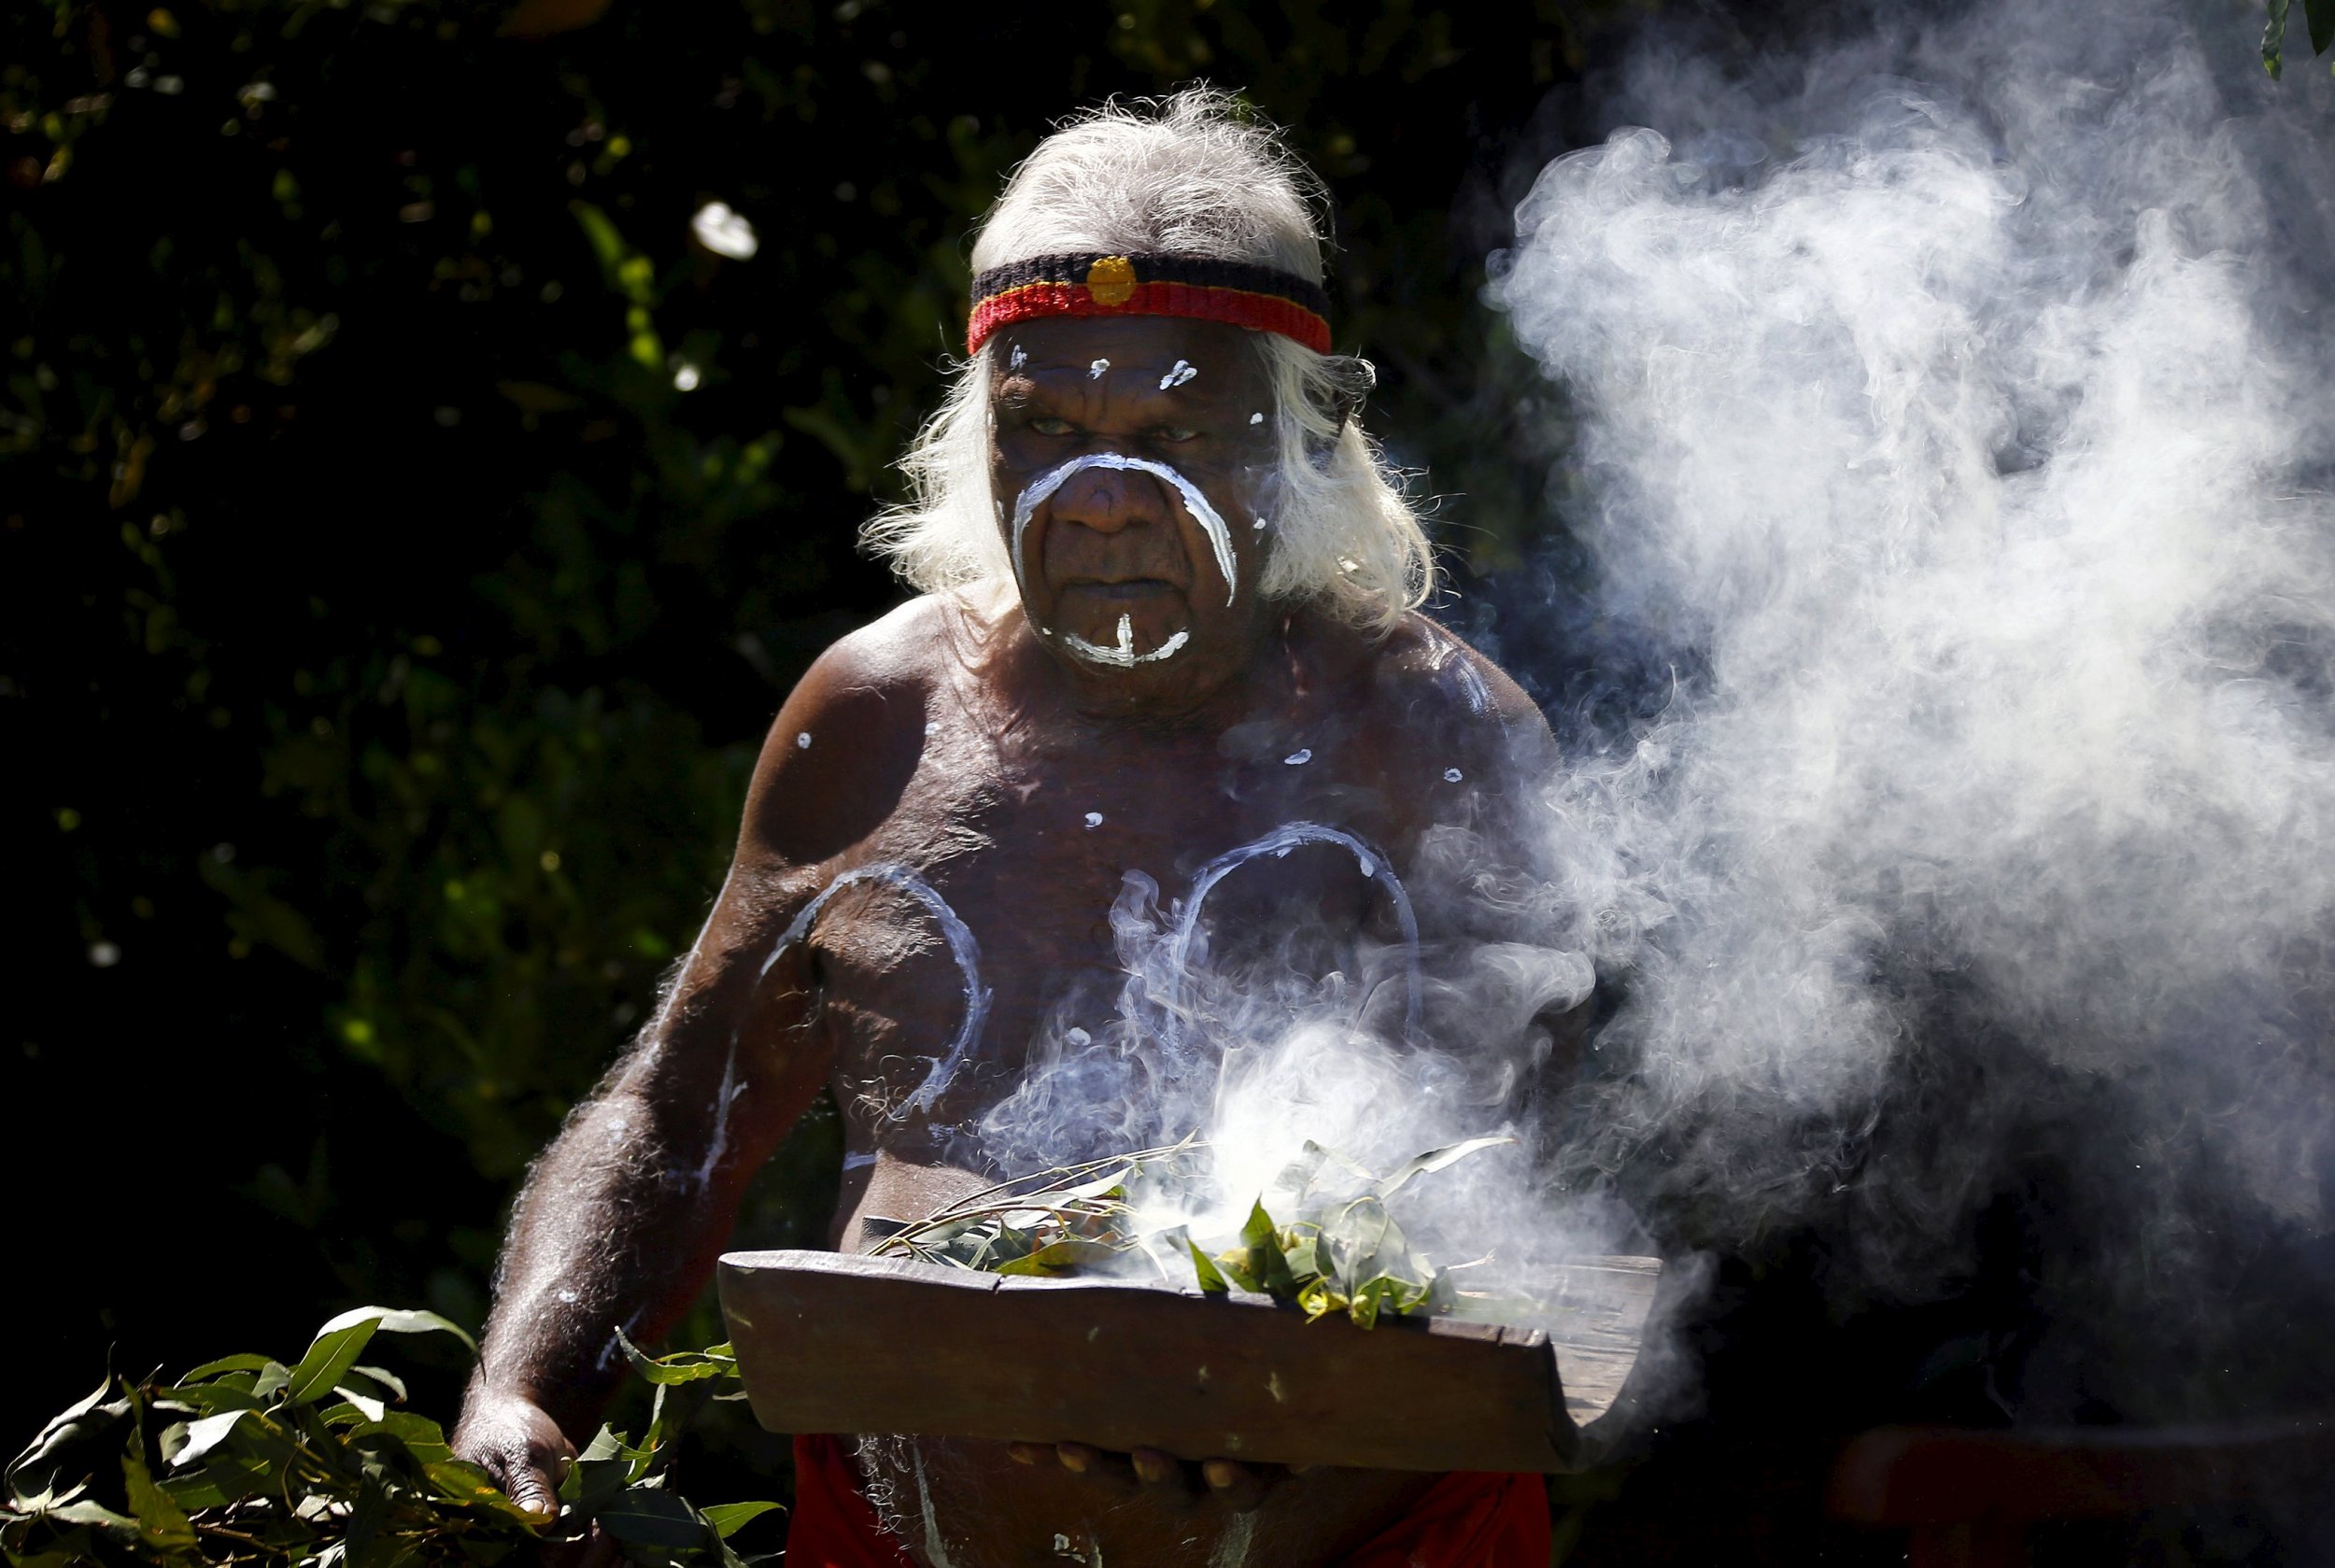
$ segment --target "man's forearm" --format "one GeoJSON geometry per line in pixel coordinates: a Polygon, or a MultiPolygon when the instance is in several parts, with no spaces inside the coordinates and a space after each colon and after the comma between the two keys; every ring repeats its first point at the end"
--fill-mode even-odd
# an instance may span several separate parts
{"type": "Polygon", "coordinates": [[[703,1150],[678,1147],[644,1104],[619,1087],[573,1122],[540,1160],[519,1199],[498,1273],[496,1303],[488,1323],[476,1382],[487,1391],[522,1397],[545,1409],[573,1437],[595,1420],[623,1371],[616,1331],[639,1339],[656,1335],[693,1300],[733,1218],[735,1183],[719,1180],[707,1156],[719,1131],[697,1129],[703,1150]]]}

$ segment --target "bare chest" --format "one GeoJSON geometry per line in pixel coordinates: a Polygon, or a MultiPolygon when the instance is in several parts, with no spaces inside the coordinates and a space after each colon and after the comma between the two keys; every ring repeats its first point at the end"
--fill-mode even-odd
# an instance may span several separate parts
{"type": "MultiPolygon", "coordinates": [[[[1326,723],[1304,734],[1264,726],[1232,735],[1014,752],[977,737],[938,733],[894,812],[798,924],[856,1152],[1025,1165],[1061,1150],[998,1139],[998,1107],[1091,1058],[1094,1070],[1065,1088],[1099,1137],[1142,1080],[1153,1117],[1174,1118],[1157,1080],[1205,1049],[1189,1022],[1219,994],[1269,991],[1282,1002],[1340,983],[1357,939],[1399,939],[1410,914],[1392,859],[1404,828],[1376,761],[1326,723]]],[[[1054,1139],[1067,1150],[1083,1134],[1062,1125],[1054,1139]]]]}

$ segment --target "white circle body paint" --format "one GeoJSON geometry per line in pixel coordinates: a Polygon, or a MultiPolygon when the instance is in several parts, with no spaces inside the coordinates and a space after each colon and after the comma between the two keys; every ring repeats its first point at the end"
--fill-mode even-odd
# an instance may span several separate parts
{"type": "Polygon", "coordinates": [[[1162,377],[1158,385],[1160,389],[1164,390],[1187,383],[1199,374],[1197,368],[1180,358],[1168,374],[1162,377]]]}
{"type": "Polygon", "coordinates": [[[1102,812],[1090,811],[1084,814],[1084,823],[1087,828],[1093,829],[1100,826],[1105,819],[1102,812]]]}
{"type": "Polygon", "coordinates": [[[1248,422],[1252,426],[1261,425],[1265,419],[1264,412],[1259,411],[1252,414],[1248,422]]]}
{"type": "Polygon", "coordinates": [[[1449,768],[1443,772],[1443,777],[1446,782],[1454,784],[1462,782],[1464,778],[1462,770],[1456,768],[1449,768]]]}
{"type": "Polygon", "coordinates": [[[1288,766],[1301,766],[1309,762],[1313,756],[1309,748],[1301,748],[1284,758],[1284,764],[1288,766]]]}
{"type": "Polygon", "coordinates": [[[1088,372],[1091,380],[1097,380],[1111,368],[1111,360],[1099,358],[1093,360],[1090,364],[1088,372]]]}
{"type": "Polygon", "coordinates": [[[796,742],[798,749],[806,750],[811,746],[813,738],[809,732],[800,732],[796,738],[796,742]]]}

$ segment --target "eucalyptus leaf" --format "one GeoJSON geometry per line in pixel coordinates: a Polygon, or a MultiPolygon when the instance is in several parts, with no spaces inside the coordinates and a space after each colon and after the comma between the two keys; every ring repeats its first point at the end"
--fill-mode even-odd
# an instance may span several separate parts
{"type": "Polygon", "coordinates": [[[703,1547],[715,1533],[705,1519],[684,1500],[663,1490],[634,1487],[627,1489],[596,1514],[596,1522],[606,1533],[623,1544],[677,1551],[703,1547]]]}
{"type": "Polygon", "coordinates": [[[783,1504],[768,1501],[759,1501],[709,1506],[701,1510],[702,1517],[722,1538],[727,1539],[746,1523],[765,1514],[781,1509],[783,1504]]]}
{"type": "Polygon", "coordinates": [[[2267,0],[2267,21],[2261,47],[2262,59],[2267,71],[2273,79],[2279,79],[2282,74],[2284,44],[2290,12],[2290,0],[2267,0]]]}
{"type": "Polygon", "coordinates": [[[1516,1144],[1519,1140],[1511,1135],[1492,1135],[1470,1138],[1415,1156],[1398,1168],[1378,1191],[1381,1198],[1392,1195],[1415,1177],[1439,1171],[1470,1155],[1491,1148],[1516,1144]]]}
{"type": "Polygon", "coordinates": [[[237,1409],[188,1423],[186,1443],[170,1456],[169,1462],[174,1469],[186,1467],[207,1456],[216,1448],[231,1436],[239,1423],[255,1416],[254,1411],[237,1409]]]}
{"type": "Polygon", "coordinates": [[[140,1534],[149,1546],[164,1552],[192,1548],[197,1535],[187,1515],[180,1505],[156,1484],[146,1462],[139,1438],[134,1432],[121,1462],[128,1504],[137,1519],[140,1534]]]}

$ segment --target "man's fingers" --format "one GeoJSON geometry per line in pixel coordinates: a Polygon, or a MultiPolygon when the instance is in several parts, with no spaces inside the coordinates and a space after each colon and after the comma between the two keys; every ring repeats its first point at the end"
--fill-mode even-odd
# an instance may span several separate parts
{"type": "Polygon", "coordinates": [[[1135,1448],[1129,1455],[1132,1466],[1139,1479],[1147,1484],[1155,1484],[1180,1476],[1181,1467],[1174,1458],[1159,1450],[1151,1448],[1135,1448]]]}
{"type": "Polygon", "coordinates": [[[556,1517],[559,1511],[559,1504],[555,1489],[543,1470],[531,1463],[509,1466],[511,1473],[504,1490],[514,1504],[541,1522],[556,1517]]]}
{"type": "Polygon", "coordinates": [[[1266,1476],[1253,1467],[1225,1459],[1219,1458],[1204,1461],[1200,1469],[1211,1495],[1239,1513],[1253,1510],[1263,1502],[1267,1487],[1266,1476]]]}

